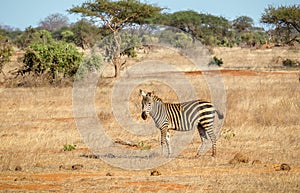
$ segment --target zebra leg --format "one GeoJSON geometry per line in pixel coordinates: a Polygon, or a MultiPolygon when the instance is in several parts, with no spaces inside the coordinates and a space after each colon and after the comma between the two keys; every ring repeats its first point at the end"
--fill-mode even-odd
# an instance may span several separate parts
{"type": "Polygon", "coordinates": [[[200,157],[201,155],[204,151],[206,146],[206,142],[208,139],[205,131],[201,126],[200,124],[197,128],[201,139],[201,143],[202,142],[198,152],[196,156],[196,157],[200,157]]]}
{"type": "Polygon", "coordinates": [[[163,157],[164,153],[164,147],[165,141],[164,138],[165,140],[164,133],[161,129],[161,153],[163,157]]]}
{"type": "Polygon", "coordinates": [[[166,143],[168,151],[168,156],[170,157],[171,152],[170,143],[170,133],[168,129],[166,132],[166,143]]]}
{"type": "Polygon", "coordinates": [[[168,153],[168,157],[169,156],[171,152],[170,145],[170,134],[167,128],[162,128],[161,131],[161,143],[162,151],[162,155],[164,155],[164,146],[166,143],[168,153]]]}
{"type": "Polygon", "coordinates": [[[216,135],[214,134],[213,127],[211,126],[207,128],[205,128],[205,130],[206,132],[210,138],[210,139],[212,143],[212,156],[215,157],[216,155],[216,135]]]}

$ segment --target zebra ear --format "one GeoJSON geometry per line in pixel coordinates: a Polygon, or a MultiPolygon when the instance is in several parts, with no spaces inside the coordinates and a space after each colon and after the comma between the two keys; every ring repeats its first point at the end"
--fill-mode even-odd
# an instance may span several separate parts
{"type": "Polygon", "coordinates": [[[145,97],[146,95],[146,93],[142,90],[140,88],[140,96],[141,96],[145,97]]]}
{"type": "Polygon", "coordinates": [[[149,97],[154,96],[154,91],[150,92],[148,92],[146,96],[151,96],[149,97]]]}
{"type": "Polygon", "coordinates": [[[151,96],[155,95],[155,93],[153,90],[151,94],[153,95],[151,96]]]}

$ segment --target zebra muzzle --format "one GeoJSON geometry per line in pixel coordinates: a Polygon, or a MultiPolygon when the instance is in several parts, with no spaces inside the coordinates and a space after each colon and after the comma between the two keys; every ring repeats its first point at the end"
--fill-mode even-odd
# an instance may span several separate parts
{"type": "Polygon", "coordinates": [[[146,120],[147,119],[147,115],[146,112],[142,112],[141,116],[143,120],[146,120]]]}

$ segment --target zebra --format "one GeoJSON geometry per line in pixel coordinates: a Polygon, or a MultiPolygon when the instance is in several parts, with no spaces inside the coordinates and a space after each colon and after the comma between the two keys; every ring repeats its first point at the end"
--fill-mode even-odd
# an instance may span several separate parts
{"type": "Polygon", "coordinates": [[[140,89],[140,96],[142,96],[142,112],[141,116],[143,120],[146,120],[148,115],[150,115],[154,121],[156,127],[160,129],[161,135],[161,141],[162,153],[164,153],[164,145],[167,145],[168,155],[169,157],[171,153],[170,144],[170,135],[169,130],[184,131],[188,131],[193,129],[197,125],[198,132],[202,141],[202,144],[196,156],[199,157],[203,149],[204,151],[204,142],[207,138],[207,134],[212,142],[212,156],[215,157],[216,155],[216,136],[213,130],[213,125],[216,112],[219,119],[223,119],[224,117],[222,113],[214,108],[213,104],[209,102],[200,100],[195,100],[187,102],[179,103],[165,103],[157,96],[153,92],[146,92],[140,89]]]}

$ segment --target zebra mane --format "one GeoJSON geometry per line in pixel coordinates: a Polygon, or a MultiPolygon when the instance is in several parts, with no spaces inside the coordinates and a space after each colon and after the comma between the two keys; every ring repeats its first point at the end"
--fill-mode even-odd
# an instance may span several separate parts
{"type": "Polygon", "coordinates": [[[157,101],[162,102],[162,99],[155,95],[153,97],[154,102],[155,101],[157,101]]]}

